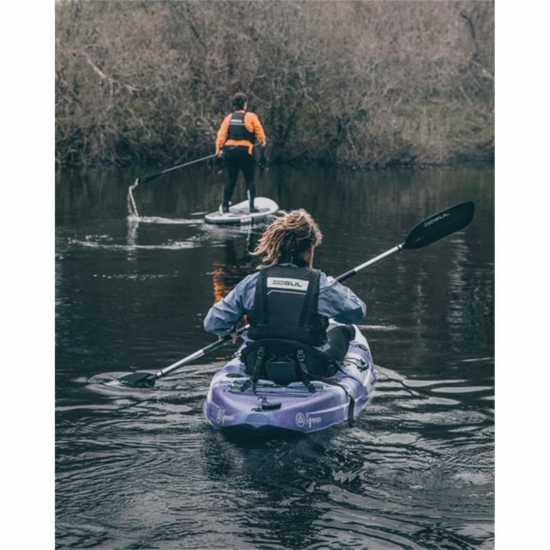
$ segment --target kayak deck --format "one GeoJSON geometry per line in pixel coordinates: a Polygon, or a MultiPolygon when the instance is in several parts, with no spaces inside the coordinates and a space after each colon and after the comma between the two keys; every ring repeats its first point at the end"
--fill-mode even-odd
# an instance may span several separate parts
{"type": "Polygon", "coordinates": [[[254,389],[242,363],[239,358],[233,359],[214,376],[204,406],[204,413],[210,424],[217,429],[240,428],[254,428],[258,429],[271,428],[306,433],[320,431],[339,424],[352,423],[367,406],[373,391],[377,376],[370,350],[366,341],[361,334],[361,340],[352,341],[341,370],[328,382],[322,381],[312,381],[315,392],[311,392],[302,382],[296,382],[286,386],[278,386],[270,381],[260,379],[254,389]]]}

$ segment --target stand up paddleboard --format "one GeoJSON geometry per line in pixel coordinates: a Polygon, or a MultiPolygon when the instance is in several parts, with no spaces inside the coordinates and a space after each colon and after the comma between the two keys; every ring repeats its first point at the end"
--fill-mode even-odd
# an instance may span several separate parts
{"type": "Polygon", "coordinates": [[[249,201],[247,200],[229,207],[229,212],[225,213],[218,211],[207,214],[204,219],[206,223],[222,225],[223,224],[249,224],[264,220],[278,212],[279,208],[278,204],[274,201],[265,197],[256,197],[254,203],[255,208],[258,212],[249,212],[249,201]]]}

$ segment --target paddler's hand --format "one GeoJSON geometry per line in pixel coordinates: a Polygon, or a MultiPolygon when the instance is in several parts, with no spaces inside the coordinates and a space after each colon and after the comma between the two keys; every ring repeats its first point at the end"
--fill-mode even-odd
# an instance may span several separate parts
{"type": "Polygon", "coordinates": [[[259,160],[258,165],[260,168],[264,168],[266,166],[267,160],[266,162],[266,157],[265,146],[262,146],[260,149],[260,156],[259,160]]]}
{"type": "Polygon", "coordinates": [[[231,335],[232,342],[234,345],[238,345],[242,339],[240,335],[236,332],[231,335]]]}
{"type": "Polygon", "coordinates": [[[220,151],[216,153],[215,162],[214,160],[217,171],[218,175],[222,172],[223,164],[223,150],[220,150],[220,151]]]}

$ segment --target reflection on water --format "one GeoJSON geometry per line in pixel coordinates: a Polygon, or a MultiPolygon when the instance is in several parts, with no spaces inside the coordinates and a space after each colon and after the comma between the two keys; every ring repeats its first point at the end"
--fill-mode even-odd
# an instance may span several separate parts
{"type": "Polygon", "coordinates": [[[274,170],[259,176],[259,195],[274,197],[283,209],[305,207],[317,218],[325,235],[316,265],[334,276],[396,244],[416,222],[433,212],[467,199],[476,201],[476,217],[468,230],[423,250],[398,254],[348,281],[369,306],[369,318],[364,329],[382,373],[374,399],[354,427],[284,440],[226,437],[209,429],[200,411],[211,378],[233,351],[231,345],[218,351],[203,364],[187,365],[162,380],[154,390],[137,390],[108,383],[131,369],[159,369],[213,341],[202,329],[202,320],[210,306],[257,266],[251,254],[263,227],[225,229],[204,225],[199,213],[216,209],[221,191],[219,176],[202,169],[185,171],[134,190],[140,221],[127,219],[127,189],[138,173],[61,176],[56,186],[56,529],[59,548],[364,548],[493,548],[494,484],[494,356],[493,171],[477,167],[416,171],[403,170],[363,173],[274,170]]]}
{"type": "Polygon", "coordinates": [[[250,227],[247,232],[247,237],[245,243],[236,243],[234,238],[228,238],[225,242],[225,256],[223,261],[216,261],[213,265],[212,277],[214,289],[214,303],[222,300],[236,285],[241,280],[247,275],[255,271],[256,267],[259,263],[256,257],[252,254],[261,235],[259,232],[254,233],[250,227]]]}

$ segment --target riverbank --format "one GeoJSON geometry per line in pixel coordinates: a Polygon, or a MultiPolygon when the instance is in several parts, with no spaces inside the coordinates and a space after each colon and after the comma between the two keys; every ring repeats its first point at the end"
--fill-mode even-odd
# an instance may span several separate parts
{"type": "Polygon", "coordinates": [[[433,3],[429,2],[181,2],[129,3],[72,2],[56,2],[56,162],[57,166],[132,165],[138,163],[168,164],[211,152],[219,124],[230,108],[229,99],[238,89],[250,94],[250,107],[261,117],[268,135],[269,155],[274,163],[304,162],[352,166],[363,168],[418,164],[443,164],[472,159],[492,160],[494,153],[494,8],[492,2],[433,3]]]}

